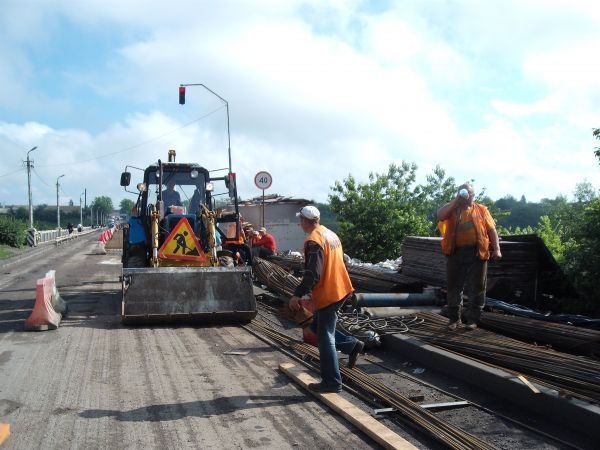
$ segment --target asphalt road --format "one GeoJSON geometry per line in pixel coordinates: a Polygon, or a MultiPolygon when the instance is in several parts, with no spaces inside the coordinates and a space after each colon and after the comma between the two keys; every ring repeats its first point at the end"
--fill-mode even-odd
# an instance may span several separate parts
{"type": "Polygon", "coordinates": [[[0,287],[0,421],[11,425],[11,434],[2,450],[44,448],[48,449],[69,448],[91,449],[124,448],[138,449],[241,448],[372,448],[373,442],[342,419],[333,414],[277,371],[278,364],[288,359],[240,327],[122,327],[118,317],[120,294],[120,254],[95,254],[97,246],[95,233],[2,267],[0,287]],[[56,331],[25,332],[23,325],[34,304],[36,280],[51,269],[55,269],[60,295],[69,303],[69,313],[56,331]],[[241,355],[227,355],[228,350],[243,350],[241,355]]]}

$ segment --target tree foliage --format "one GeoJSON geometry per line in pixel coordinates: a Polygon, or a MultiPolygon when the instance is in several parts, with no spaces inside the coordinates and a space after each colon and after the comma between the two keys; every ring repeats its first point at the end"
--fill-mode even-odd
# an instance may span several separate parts
{"type": "Polygon", "coordinates": [[[11,217],[0,217],[0,244],[18,248],[26,243],[27,223],[23,220],[16,219],[11,217]]]}
{"type": "Polygon", "coordinates": [[[125,198],[121,200],[119,209],[120,213],[125,214],[131,214],[131,212],[135,205],[135,203],[132,199],[125,198]]]}
{"type": "Polygon", "coordinates": [[[597,198],[588,204],[579,216],[577,221],[573,224],[572,237],[564,252],[563,265],[565,272],[573,281],[583,300],[581,307],[583,312],[600,312],[600,199],[597,198]]]}
{"type": "Polygon", "coordinates": [[[364,261],[373,262],[397,258],[401,253],[401,247],[404,237],[411,235],[429,236],[434,234],[435,227],[433,219],[437,207],[452,196],[448,194],[455,191],[454,180],[445,178],[445,172],[437,166],[434,173],[427,178],[428,183],[423,186],[415,184],[417,165],[403,162],[399,165],[391,164],[386,174],[369,173],[368,183],[360,183],[351,175],[342,181],[336,181],[329,198],[331,211],[338,216],[338,233],[344,244],[345,251],[352,256],[364,261]]]}
{"type": "MultiPolygon", "coordinates": [[[[600,128],[597,128],[593,130],[593,135],[595,138],[600,140],[600,128]]],[[[595,155],[598,159],[600,162],[600,147],[595,147],[594,152],[595,155]]]]}
{"type": "Polygon", "coordinates": [[[111,214],[114,210],[113,204],[111,198],[106,196],[101,196],[95,198],[91,205],[94,211],[98,212],[103,215],[107,216],[111,214]]]}

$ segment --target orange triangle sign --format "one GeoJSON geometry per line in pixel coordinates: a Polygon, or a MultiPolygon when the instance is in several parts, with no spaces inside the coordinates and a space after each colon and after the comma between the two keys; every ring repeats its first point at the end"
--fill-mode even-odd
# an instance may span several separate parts
{"type": "Polygon", "coordinates": [[[159,249],[158,255],[160,258],[182,260],[187,260],[205,262],[206,258],[187,218],[182,217],[159,249]]]}

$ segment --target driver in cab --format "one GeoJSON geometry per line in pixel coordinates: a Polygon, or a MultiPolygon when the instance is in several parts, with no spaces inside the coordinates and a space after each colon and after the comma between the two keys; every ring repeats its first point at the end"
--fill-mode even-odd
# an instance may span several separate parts
{"type": "Polygon", "coordinates": [[[182,206],[180,195],[175,189],[175,185],[176,185],[175,181],[167,181],[167,189],[162,192],[162,199],[166,209],[172,206],[182,206]]]}

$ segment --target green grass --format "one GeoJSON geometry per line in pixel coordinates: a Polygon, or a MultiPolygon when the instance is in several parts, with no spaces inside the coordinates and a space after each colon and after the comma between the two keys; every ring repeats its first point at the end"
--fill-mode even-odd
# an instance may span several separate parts
{"type": "Polygon", "coordinates": [[[6,245],[0,245],[0,259],[5,259],[18,253],[23,250],[18,248],[17,248],[6,245]]]}

